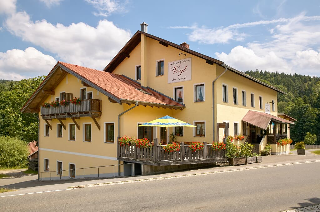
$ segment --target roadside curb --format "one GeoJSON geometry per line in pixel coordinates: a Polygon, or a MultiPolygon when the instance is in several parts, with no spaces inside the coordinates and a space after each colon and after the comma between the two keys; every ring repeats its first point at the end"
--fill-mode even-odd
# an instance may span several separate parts
{"type": "Polygon", "coordinates": [[[219,167],[212,168],[208,171],[207,169],[202,169],[194,171],[194,170],[187,171],[187,173],[169,173],[160,175],[147,176],[131,177],[131,179],[118,180],[109,181],[104,179],[102,182],[81,185],[71,186],[65,189],[61,189],[41,191],[32,192],[15,194],[9,194],[15,191],[7,192],[8,196],[3,194],[7,194],[3,192],[0,198],[19,196],[38,194],[65,191],[69,191],[77,189],[104,186],[121,185],[125,184],[146,182],[164,180],[181,178],[197,176],[201,176],[215,174],[220,174],[234,172],[254,170],[258,169],[273,168],[285,166],[290,166],[304,164],[315,163],[319,163],[320,159],[313,159],[315,160],[310,160],[287,162],[276,163],[264,164],[250,164],[243,166],[238,166],[240,167],[235,166],[219,167]],[[133,180],[132,178],[137,178],[133,180]]]}

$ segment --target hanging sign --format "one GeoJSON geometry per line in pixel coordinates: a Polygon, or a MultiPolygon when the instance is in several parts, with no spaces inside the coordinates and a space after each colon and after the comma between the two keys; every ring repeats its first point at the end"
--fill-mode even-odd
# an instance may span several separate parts
{"type": "Polygon", "coordinates": [[[271,104],[267,103],[265,105],[265,113],[270,114],[270,105],[271,104]]]}
{"type": "Polygon", "coordinates": [[[191,58],[188,58],[180,60],[177,61],[169,62],[168,73],[168,83],[173,83],[186,81],[191,80],[191,58]]]}

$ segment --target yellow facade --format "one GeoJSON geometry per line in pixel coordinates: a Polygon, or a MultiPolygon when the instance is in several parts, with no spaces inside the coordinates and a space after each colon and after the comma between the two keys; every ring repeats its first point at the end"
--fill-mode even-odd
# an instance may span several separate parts
{"type": "MultiPolygon", "coordinates": [[[[44,171],[44,160],[49,158],[49,167],[51,172],[57,170],[57,161],[63,161],[63,170],[68,170],[70,163],[75,164],[76,169],[103,166],[118,165],[116,140],[118,136],[128,136],[138,138],[138,124],[146,122],[168,115],[192,124],[199,122],[205,122],[205,136],[199,137],[195,136],[196,128],[184,128],[184,135],[176,137],[179,142],[204,141],[210,143],[215,140],[213,133],[214,123],[228,122],[230,127],[229,134],[234,135],[234,123],[239,123],[238,134],[243,132],[241,121],[248,110],[264,111],[265,103],[273,101],[277,106],[277,92],[269,88],[230,71],[225,72],[219,79],[215,79],[225,71],[224,67],[214,64],[207,64],[206,60],[173,47],[161,45],[158,41],[141,34],[142,38],[140,43],[130,53],[130,57],[125,58],[115,69],[113,73],[127,76],[132,79],[136,79],[136,67],[141,65],[141,80],[137,80],[144,86],[148,86],[174,99],[175,88],[183,87],[183,103],[186,107],[182,110],[167,109],[147,106],[138,106],[124,114],[120,118],[120,135],[118,135],[118,115],[134,106],[125,104],[114,103],[109,101],[108,97],[91,87],[84,86],[78,78],[69,74],[59,83],[55,90],[55,94],[48,97],[44,102],[52,102],[62,92],[73,93],[73,97],[80,97],[80,88],[86,88],[88,92],[92,92],[92,98],[102,100],[101,117],[96,119],[101,128],[100,131],[91,117],[82,117],[76,120],[80,126],[80,130],[76,129],[76,141],[69,141],[69,125],[74,123],[69,117],[62,121],[67,127],[63,130],[61,139],[57,137],[57,126],[60,122],[56,118],[49,121],[52,126],[49,136],[45,136],[45,122],[40,116],[39,143],[40,152],[39,156],[40,178],[49,178],[49,172],[44,171]],[[168,62],[191,58],[191,80],[173,83],[168,83],[168,62]],[[114,143],[105,143],[105,123],[114,123],[114,143]],[[195,102],[195,85],[204,84],[203,96],[205,101],[195,102]],[[91,123],[92,141],[88,142],[84,141],[84,123],[91,123]],[[158,61],[164,61],[164,74],[159,76],[156,75],[158,61]],[[228,86],[228,103],[223,102],[222,91],[223,84],[228,86]],[[238,104],[233,104],[233,88],[237,88],[238,94],[238,104]],[[246,106],[242,106],[241,92],[246,90],[246,106]],[[255,107],[250,107],[250,93],[255,94],[255,107]],[[259,109],[259,95],[263,101],[263,108],[259,109]],[[214,80],[214,94],[212,88],[214,80]]],[[[93,168],[82,174],[76,170],[76,174],[94,176],[98,170],[93,168]]],[[[109,168],[103,168],[105,173],[113,174],[119,169],[109,168]]],[[[153,138],[160,138],[160,129],[154,128],[153,138]]],[[[218,133],[220,138],[224,137],[221,129],[218,133]]],[[[69,172],[65,171],[62,176],[69,177],[69,172]]],[[[275,106],[275,110],[270,113],[276,116],[277,110],[275,106]]],[[[168,129],[167,137],[174,129],[168,129]]]]}

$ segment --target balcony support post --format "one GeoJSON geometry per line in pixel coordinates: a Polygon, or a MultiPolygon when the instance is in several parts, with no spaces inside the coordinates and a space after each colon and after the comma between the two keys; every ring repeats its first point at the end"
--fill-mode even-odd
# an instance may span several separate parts
{"type": "Polygon", "coordinates": [[[52,131],[52,125],[47,121],[49,120],[44,119],[46,123],[49,127],[52,131]]]}
{"type": "Polygon", "coordinates": [[[80,125],[76,122],[75,117],[71,117],[72,120],[76,126],[79,131],[80,129],[80,125]]]}
{"type": "Polygon", "coordinates": [[[62,121],[62,119],[58,119],[58,120],[61,124],[63,126],[64,130],[66,130],[66,126],[65,125],[62,121]]]}
{"type": "Polygon", "coordinates": [[[91,117],[99,130],[100,130],[100,126],[95,117],[91,116],[91,117]]]}

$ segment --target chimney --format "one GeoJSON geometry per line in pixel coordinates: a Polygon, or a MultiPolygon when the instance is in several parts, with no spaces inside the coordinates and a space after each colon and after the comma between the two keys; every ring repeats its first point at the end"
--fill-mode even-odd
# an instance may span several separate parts
{"type": "Polygon", "coordinates": [[[147,25],[144,21],[141,25],[140,23],[141,27],[141,31],[147,33],[147,31],[148,23],[147,25]]]}
{"type": "Polygon", "coordinates": [[[181,44],[179,45],[185,48],[189,49],[189,44],[188,44],[185,42],[184,42],[181,44]]]}

